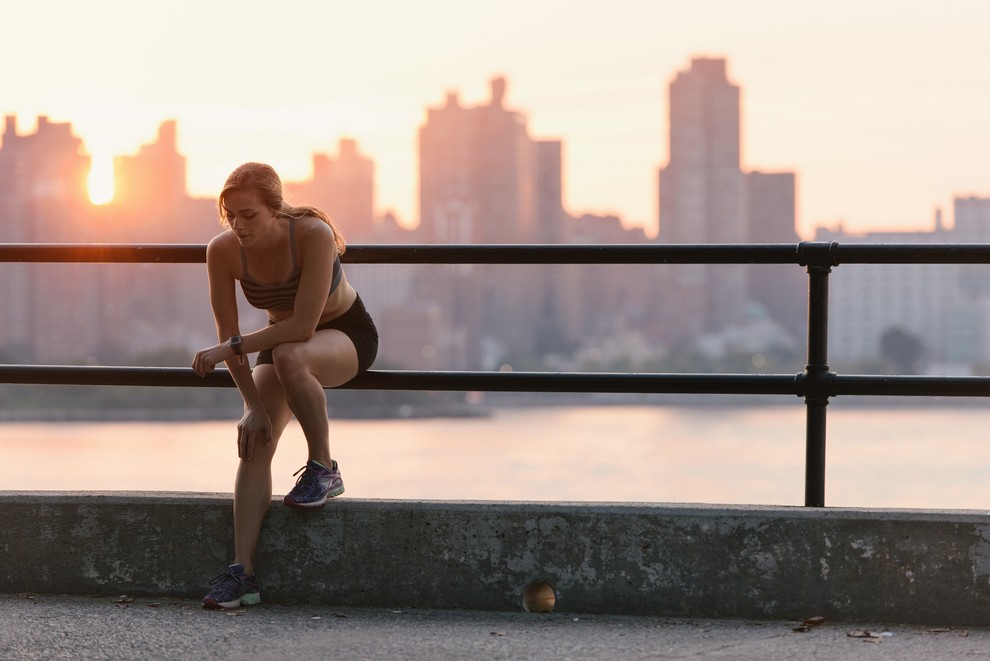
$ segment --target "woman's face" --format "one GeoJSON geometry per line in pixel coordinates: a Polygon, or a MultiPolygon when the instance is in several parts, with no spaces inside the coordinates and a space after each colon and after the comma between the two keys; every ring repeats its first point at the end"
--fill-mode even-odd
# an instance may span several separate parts
{"type": "Polygon", "coordinates": [[[241,245],[245,247],[255,244],[269,232],[278,216],[261,202],[256,192],[252,190],[248,191],[235,190],[228,193],[223,200],[224,210],[224,217],[241,245]]]}

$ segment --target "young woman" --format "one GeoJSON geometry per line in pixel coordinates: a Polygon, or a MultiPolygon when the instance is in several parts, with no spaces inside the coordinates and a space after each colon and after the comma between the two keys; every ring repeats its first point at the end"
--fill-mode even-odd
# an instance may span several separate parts
{"type": "Polygon", "coordinates": [[[324,212],[309,206],[293,207],[284,203],[280,178],[270,166],[249,162],[232,171],[217,199],[222,221],[229,228],[210,241],[207,252],[210,298],[220,344],[198,351],[191,366],[200,377],[212,371],[216,365],[224,361],[244,400],[244,414],[237,426],[237,447],[240,460],[234,487],[234,564],[211,581],[212,589],[202,602],[206,608],[232,608],[261,602],[253,561],[262,523],[272,500],[271,462],[283,430],[293,415],[299,422],[308,444],[308,460],[294,488],[283,498],[286,506],[314,509],[345,490],[337,464],[330,456],[325,388],[342,385],[369,367],[377,354],[378,333],[361,300],[343,273],[339,255],[345,251],[345,240],[324,212]],[[267,312],[268,326],[244,335],[240,334],[234,282],[239,281],[248,303],[267,312]],[[253,371],[245,359],[246,354],[259,353],[253,371]]]}

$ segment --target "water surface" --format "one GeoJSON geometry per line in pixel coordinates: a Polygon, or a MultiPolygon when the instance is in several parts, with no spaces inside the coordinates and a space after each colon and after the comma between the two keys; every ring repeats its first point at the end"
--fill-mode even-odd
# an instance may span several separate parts
{"type": "MultiPolygon", "coordinates": [[[[707,503],[802,505],[804,496],[804,407],[799,403],[793,406],[711,407],[594,406],[499,409],[489,418],[402,420],[332,420],[331,451],[340,464],[349,497],[418,499],[707,503]]],[[[990,428],[990,408],[844,408],[833,404],[828,413],[826,504],[833,506],[990,509],[990,460],[985,432],[990,428]]],[[[0,423],[0,490],[113,490],[230,492],[236,466],[235,421],[188,422],[0,423]]],[[[294,421],[284,434],[274,465],[274,492],[285,493],[294,484],[293,472],[305,462],[305,440],[294,421]]]]}

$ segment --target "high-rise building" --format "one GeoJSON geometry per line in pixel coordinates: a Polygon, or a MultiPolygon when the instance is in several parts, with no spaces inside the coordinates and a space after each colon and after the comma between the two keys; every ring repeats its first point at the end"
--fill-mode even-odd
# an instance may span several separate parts
{"type": "MultiPolygon", "coordinates": [[[[745,236],[747,242],[764,244],[795,243],[800,240],[796,230],[796,197],[795,174],[791,172],[769,172],[752,171],[745,174],[746,190],[745,236]]],[[[791,264],[761,264],[748,267],[748,297],[763,308],[771,317],[796,337],[801,337],[806,332],[807,316],[807,276],[805,270],[791,264]]]]}
{"type": "Polygon", "coordinates": [[[747,210],[745,217],[744,235],[750,243],[793,243],[799,240],[795,225],[796,215],[795,174],[791,172],[763,172],[758,170],[746,172],[747,210]]]}
{"type": "MultiPolygon", "coordinates": [[[[725,58],[693,58],[688,70],[677,73],[669,88],[669,160],[659,174],[659,242],[683,244],[768,242],[796,242],[794,173],[744,173],[741,164],[740,88],[728,79],[725,58]]],[[[665,297],[678,299],[679,317],[668,321],[668,335],[675,340],[696,337],[698,333],[717,332],[751,317],[754,302],[761,304],[776,321],[795,331],[799,309],[804,304],[798,292],[782,296],[780,290],[773,292],[774,270],[762,266],[754,269],[744,265],[684,265],[669,268],[659,289],[665,297]],[[755,272],[756,282],[749,282],[755,272]]],[[[799,282],[798,272],[788,281],[799,282]]]]}
{"type": "MultiPolygon", "coordinates": [[[[959,286],[960,264],[845,264],[834,269],[829,277],[829,330],[828,343],[829,363],[839,371],[852,370],[863,371],[862,363],[874,363],[882,357],[884,335],[894,332],[905,334],[917,340],[922,354],[918,361],[931,365],[950,363],[971,363],[981,351],[978,325],[981,312],[959,286]],[[966,336],[967,342],[955,341],[966,336]]],[[[860,243],[931,243],[955,240],[950,234],[931,232],[873,232],[856,234],[819,228],[815,240],[860,243]]]]}
{"type": "MultiPolygon", "coordinates": [[[[552,267],[559,273],[558,295],[553,304],[560,317],[560,332],[565,347],[595,347],[632,329],[642,330],[651,314],[649,308],[654,295],[652,277],[658,270],[657,266],[633,264],[563,264],[552,267]]],[[[583,214],[569,219],[567,234],[574,243],[587,245],[636,244],[649,242],[641,228],[625,228],[618,216],[608,215],[583,214]]]]}
{"type": "Polygon", "coordinates": [[[346,238],[358,242],[368,242],[375,235],[374,194],[375,167],[373,160],[361,154],[355,140],[343,137],[339,142],[337,158],[322,153],[313,154],[313,174],[310,180],[286,184],[286,193],[291,203],[308,204],[319,208],[331,216],[346,238]]]}
{"type": "MultiPolygon", "coordinates": [[[[106,219],[104,240],[138,243],[194,244],[207,242],[221,230],[218,211],[213,200],[193,200],[188,197],[186,186],[186,157],[178,151],[178,127],[175,119],[160,123],[155,140],[139,146],[136,153],[114,158],[115,193],[112,202],[98,211],[106,219]]],[[[104,266],[104,271],[116,275],[103,285],[104,315],[110,321],[103,341],[119,355],[130,355],[168,348],[191,349],[213,339],[206,275],[200,264],[120,264],[104,266]]]]}
{"type": "Polygon", "coordinates": [[[444,106],[427,110],[427,120],[419,132],[420,164],[420,223],[425,241],[441,243],[524,243],[533,241],[537,234],[538,197],[536,188],[541,180],[559,191],[560,178],[551,174],[545,166],[552,165],[553,148],[547,147],[539,162],[536,143],[528,135],[525,116],[504,106],[506,82],[502,77],[491,80],[491,98],[487,104],[471,107],[462,106],[456,93],[448,94],[444,106]]]}
{"type": "Polygon", "coordinates": [[[725,59],[694,58],[688,71],[679,72],[669,86],[669,161],[660,174],[660,236],[668,243],[701,243],[738,241],[744,236],[741,204],[742,178],[740,159],[740,88],[728,81],[725,59]]]}
{"type": "MultiPolygon", "coordinates": [[[[665,243],[732,243],[745,241],[744,179],[740,166],[740,89],[728,80],[725,59],[694,58],[688,71],[679,72],[669,86],[669,161],[659,174],[659,240],[665,243]]],[[[671,270],[675,288],[695,317],[685,317],[687,334],[717,330],[739,319],[747,288],[743,268],[736,266],[685,265],[671,270]]]]}
{"type": "Polygon", "coordinates": [[[990,243],[990,197],[968,196],[957,196],[954,200],[954,218],[953,235],[955,239],[961,242],[990,243]]]}
{"type": "MultiPolygon", "coordinates": [[[[990,264],[964,264],[957,266],[959,273],[959,287],[971,304],[965,312],[965,318],[971,320],[975,317],[973,325],[979,329],[978,339],[957,335],[953,337],[956,354],[960,354],[962,359],[968,358],[990,365],[990,264]]],[[[952,229],[944,234],[951,236],[951,240],[963,243],[990,243],[990,197],[971,196],[956,196],[953,205],[954,223],[952,229]]],[[[941,213],[937,212],[936,224],[941,229],[941,213]]]]}
{"type": "MultiPolygon", "coordinates": [[[[29,134],[18,134],[16,116],[7,116],[0,153],[0,241],[18,243],[60,243],[87,240],[91,230],[90,205],[87,186],[91,158],[84,153],[82,141],[73,135],[71,124],[51,122],[47,116],[38,116],[36,132],[29,134]]],[[[12,360],[36,360],[51,361],[84,356],[95,350],[99,342],[102,320],[98,317],[97,283],[93,264],[7,264],[0,265],[0,350],[12,360]]]]}
{"type": "MultiPolygon", "coordinates": [[[[973,196],[954,198],[954,223],[952,235],[956,241],[970,243],[990,243],[990,198],[973,196]]],[[[968,264],[960,267],[961,286],[972,295],[983,298],[990,298],[990,266],[983,264],[968,264]]]]}
{"type": "Polygon", "coordinates": [[[177,124],[175,120],[169,120],[160,124],[156,141],[141,146],[136,154],[117,156],[114,160],[115,193],[112,203],[113,211],[121,217],[121,229],[127,231],[130,240],[141,242],[180,241],[182,233],[178,228],[185,220],[179,212],[187,199],[186,184],[186,158],[178,152],[177,139],[177,124]]]}
{"type": "MultiPolygon", "coordinates": [[[[983,374],[990,363],[990,267],[983,264],[848,264],[834,269],[830,277],[829,347],[830,363],[840,368],[876,360],[882,356],[884,337],[894,333],[911,336],[920,347],[917,361],[923,371],[937,373],[967,373],[976,366],[983,374]]],[[[816,240],[867,243],[990,243],[990,197],[955,197],[953,225],[948,228],[943,225],[940,211],[936,211],[933,231],[911,232],[877,232],[853,234],[841,230],[819,229],[816,240]]]]}
{"type": "Polygon", "coordinates": [[[88,233],[88,221],[84,214],[90,205],[87,185],[91,162],[90,156],[84,153],[82,140],[72,135],[72,124],[51,122],[47,116],[39,116],[35,133],[22,135],[18,133],[16,116],[10,115],[5,118],[5,127],[0,154],[0,200],[4,213],[0,229],[0,240],[32,242],[69,242],[78,240],[88,233]],[[14,222],[22,217],[24,222],[14,222]]]}
{"type": "Polygon", "coordinates": [[[542,140],[534,142],[535,152],[535,211],[537,222],[533,239],[536,243],[557,244],[567,243],[569,239],[568,231],[570,227],[563,205],[563,146],[560,140],[542,140]]]}
{"type": "MultiPolygon", "coordinates": [[[[474,107],[462,105],[456,93],[448,93],[444,105],[427,109],[427,117],[419,132],[420,188],[420,234],[423,242],[487,244],[553,242],[563,240],[564,222],[561,168],[562,144],[557,141],[537,141],[529,136],[525,116],[505,106],[506,80],[497,77],[491,81],[489,102],[474,107]]],[[[462,346],[467,368],[496,367],[503,356],[535,356],[541,336],[553,333],[552,327],[538,329],[519,320],[543,318],[553,304],[555,283],[543,280],[539,266],[463,266],[452,269],[446,285],[431,278],[430,288],[449,322],[448,336],[464,338],[455,345],[462,346]],[[449,291],[441,292],[436,287],[449,287],[449,291]]]]}
{"type": "MultiPolygon", "coordinates": [[[[69,362],[94,358],[102,362],[125,360],[136,354],[178,347],[189,349],[209,344],[214,337],[205,269],[200,264],[0,264],[0,309],[6,310],[0,321],[0,353],[12,361],[69,362]]],[[[85,154],[82,140],[72,135],[71,126],[39,117],[35,134],[18,135],[15,117],[7,117],[0,160],[0,242],[34,243],[115,242],[192,244],[206,242],[220,230],[213,200],[190,200],[185,193],[185,159],[176,151],[175,122],[163,123],[156,142],[142,147],[136,155],[115,159],[116,196],[112,203],[96,208],[90,203],[87,188],[91,157],[85,154]]]]}

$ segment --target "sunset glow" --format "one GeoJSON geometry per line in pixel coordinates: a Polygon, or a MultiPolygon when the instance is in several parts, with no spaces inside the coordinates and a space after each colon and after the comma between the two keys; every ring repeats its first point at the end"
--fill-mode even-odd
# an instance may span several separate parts
{"type": "MultiPolygon", "coordinates": [[[[51,3],[19,3],[5,17],[10,28],[0,44],[6,67],[0,112],[17,115],[25,127],[40,113],[71,124],[90,150],[93,136],[113,136],[112,155],[132,153],[150,140],[162,120],[177,120],[180,152],[188,159],[189,192],[210,198],[232,168],[247,160],[268,161],[290,180],[308,176],[313,152],[331,151],[342,136],[353,137],[375,162],[377,206],[409,226],[418,222],[417,134],[429,107],[441,106],[448,92],[457,92],[466,106],[485,101],[488,79],[503,75],[508,82],[506,106],[525,115],[531,134],[563,141],[565,207],[572,213],[611,213],[653,232],[657,221],[657,172],[667,159],[667,85],[696,56],[725,57],[730,80],[742,89],[743,166],[797,172],[799,231],[808,237],[816,226],[843,223],[847,229],[930,228],[935,207],[950,208],[954,196],[990,194],[985,155],[990,152],[990,67],[985,66],[985,30],[990,21],[990,3],[965,0],[942,4],[909,0],[834,0],[827,9],[780,0],[668,2],[652,0],[619,0],[592,10],[560,0],[535,3],[513,0],[491,6],[445,0],[390,4],[386,17],[379,6],[299,1],[273,12],[269,3],[178,3],[166,12],[141,3],[95,0],[89,4],[58,3],[59,21],[51,21],[51,3]],[[93,14],[116,17],[112,22],[93,23],[93,14]],[[292,47],[271,47],[290,34],[292,47]]],[[[104,172],[93,181],[94,200],[109,196],[104,172]]]]}
{"type": "Polygon", "coordinates": [[[114,196],[114,178],[113,161],[111,156],[93,156],[88,183],[88,189],[90,200],[94,205],[104,205],[110,203],[114,196]]]}

